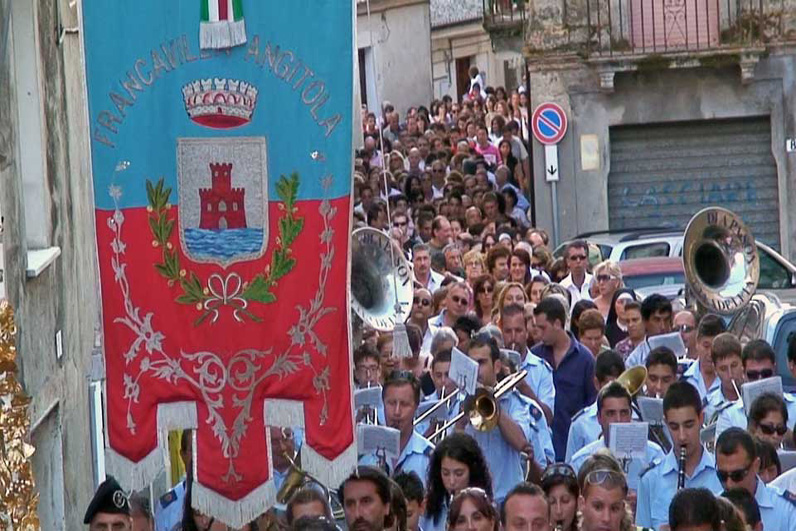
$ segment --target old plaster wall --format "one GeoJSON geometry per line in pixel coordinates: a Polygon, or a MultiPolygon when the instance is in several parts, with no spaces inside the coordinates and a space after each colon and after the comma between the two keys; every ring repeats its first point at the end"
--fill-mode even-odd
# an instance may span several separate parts
{"type": "MultiPolygon", "coordinates": [[[[796,57],[786,50],[780,50],[761,60],[750,83],[742,85],[738,67],[665,69],[643,72],[617,73],[613,93],[600,90],[599,78],[594,70],[577,60],[555,64],[537,65],[531,72],[531,87],[533,107],[544,101],[555,101],[563,105],[569,116],[569,131],[559,146],[560,181],[557,186],[561,240],[583,232],[608,228],[607,182],[611,164],[609,128],[614,126],[771,115],[772,149],[779,174],[781,246],[785,255],[794,258],[796,235],[796,217],[790,212],[796,203],[796,172],[792,156],[784,152],[785,139],[794,136],[794,112],[796,108],[793,85],[796,57]],[[581,161],[581,137],[588,134],[597,135],[599,142],[599,170],[583,171],[581,161]]],[[[535,141],[533,146],[537,217],[541,226],[552,227],[551,185],[545,182],[544,149],[535,141]]]]}
{"type": "MultiPolygon", "coordinates": [[[[5,219],[5,274],[8,296],[17,312],[20,371],[26,391],[33,397],[31,417],[35,427],[34,440],[47,442],[33,460],[41,497],[40,514],[44,529],[81,529],[83,513],[93,491],[87,376],[97,313],[94,265],[95,250],[91,196],[81,44],[77,34],[64,35],[62,44],[58,44],[58,10],[63,27],[77,27],[77,11],[64,0],[54,2],[38,0],[35,5],[35,23],[40,69],[41,117],[45,153],[44,175],[38,176],[46,183],[47,199],[41,217],[50,220],[49,245],[61,247],[62,255],[36,278],[26,278],[28,242],[25,236],[25,204],[19,160],[19,151],[31,148],[20,143],[15,70],[12,58],[14,27],[6,34],[0,29],[0,67],[0,205],[5,219]],[[58,331],[62,332],[63,356],[56,359],[55,337],[58,331]],[[54,457],[59,453],[64,456],[61,464],[54,457]]],[[[0,0],[0,23],[10,19],[12,0],[0,0]]]]}
{"type": "MultiPolygon", "coordinates": [[[[357,28],[357,45],[358,49],[369,48],[374,55],[375,66],[375,84],[380,101],[390,101],[403,118],[409,107],[420,105],[428,105],[432,98],[430,27],[429,1],[373,1],[371,3],[370,23],[362,5],[358,5],[357,28]]],[[[371,110],[380,108],[369,100],[369,106],[371,110]]],[[[367,74],[374,74],[366,69],[367,74]]]]}

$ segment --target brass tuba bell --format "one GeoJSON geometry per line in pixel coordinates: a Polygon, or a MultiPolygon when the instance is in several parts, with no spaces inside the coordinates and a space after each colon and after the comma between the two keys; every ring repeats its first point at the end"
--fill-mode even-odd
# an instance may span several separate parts
{"type": "Polygon", "coordinates": [[[684,234],[683,251],[683,262],[689,294],[693,294],[698,304],[709,311],[726,315],[734,314],[751,300],[756,291],[760,273],[760,266],[755,241],[750,232],[739,216],[728,210],[718,207],[710,207],[700,211],[691,219],[684,234]]]}
{"type": "Polygon", "coordinates": [[[373,228],[361,228],[352,233],[351,268],[351,306],[362,321],[370,327],[380,331],[392,331],[395,325],[403,322],[408,318],[412,305],[413,294],[412,275],[407,261],[398,245],[386,234],[373,228]]]}
{"type": "Polygon", "coordinates": [[[647,369],[643,366],[636,366],[624,371],[616,380],[619,383],[626,389],[631,396],[635,396],[642,388],[647,378],[647,369]]]}

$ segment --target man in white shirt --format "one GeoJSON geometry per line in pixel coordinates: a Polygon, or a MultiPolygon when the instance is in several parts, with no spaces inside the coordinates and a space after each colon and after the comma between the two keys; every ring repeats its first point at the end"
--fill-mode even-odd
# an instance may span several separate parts
{"type": "Polygon", "coordinates": [[[567,247],[565,253],[565,257],[570,273],[560,282],[561,286],[568,290],[571,295],[571,306],[582,299],[592,300],[589,292],[592,281],[592,275],[588,273],[588,244],[582,240],[570,242],[567,247]]]}

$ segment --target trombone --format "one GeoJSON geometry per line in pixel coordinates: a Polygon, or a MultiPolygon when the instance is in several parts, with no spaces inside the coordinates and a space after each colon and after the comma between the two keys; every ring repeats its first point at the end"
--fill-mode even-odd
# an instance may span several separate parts
{"type": "Polygon", "coordinates": [[[471,425],[478,431],[485,432],[494,429],[498,422],[498,399],[524,380],[527,375],[528,371],[524,369],[503,379],[495,386],[493,392],[486,388],[480,388],[468,403],[463,404],[462,411],[446,423],[430,436],[432,440],[441,435],[446,433],[449,428],[453,426],[467,414],[471,425]]]}

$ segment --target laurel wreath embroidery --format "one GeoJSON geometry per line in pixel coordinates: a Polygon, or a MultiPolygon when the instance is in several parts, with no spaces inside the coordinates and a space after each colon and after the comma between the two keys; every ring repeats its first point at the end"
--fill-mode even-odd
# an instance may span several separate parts
{"type": "Polygon", "coordinates": [[[193,271],[181,267],[179,254],[171,241],[177,217],[172,214],[172,205],[169,200],[173,189],[166,187],[162,177],[155,185],[148,179],[146,183],[148,202],[148,220],[153,237],[152,246],[161,248],[162,261],[154,264],[155,269],[167,280],[169,287],[180,286],[181,294],[174,300],[181,304],[195,306],[196,310],[203,312],[194,323],[197,327],[209,318],[216,322],[221,307],[230,307],[236,320],[243,322],[244,317],[260,323],[261,318],[249,311],[250,303],[270,304],[278,300],[273,292],[279,281],[295,267],[297,261],[292,255],[292,245],[303,229],[304,218],[297,216],[296,199],[298,195],[299,175],[294,171],[289,177],[282,175],[276,185],[277,194],[282,201],[277,207],[283,212],[278,221],[279,235],[276,239],[276,246],[272,253],[270,262],[262,272],[249,281],[242,281],[236,273],[232,273],[223,278],[217,273],[203,280],[193,271]]]}

